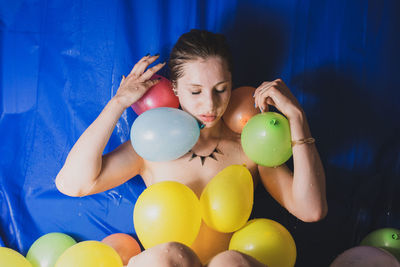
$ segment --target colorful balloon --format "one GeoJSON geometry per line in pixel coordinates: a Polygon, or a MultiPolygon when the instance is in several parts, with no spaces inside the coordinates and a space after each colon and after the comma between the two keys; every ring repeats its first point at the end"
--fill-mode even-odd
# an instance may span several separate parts
{"type": "Polygon", "coordinates": [[[0,247],[0,266],[3,267],[32,267],[32,266],[26,258],[16,251],[5,247],[0,247]]]}
{"type": "Polygon", "coordinates": [[[200,198],[200,202],[203,219],[208,226],[217,231],[226,233],[235,231],[242,227],[248,220],[252,210],[254,189],[252,176],[248,169],[241,165],[232,165],[227,167],[217,174],[204,188],[200,198]]]}
{"type": "Polygon", "coordinates": [[[208,226],[202,221],[199,233],[196,238],[191,247],[198,257],[203,265],[205,265],[215,256],[221,252],[228,250],[229,246],[230,239],[233,233],[225,233],[219,232],[213,229],[208,226]]]}
{"type": "Polygon", "coordinates": [[[135,205],[134,212],[134,224],[137,235],[142,244],[146,249],[162,243],[176,241],[191,247],[199,231],[201,222],[201,214],[199,200],[193,191],[187,186],[177,182],[171,181],[164,181],[152,185],[145,189],[139,197],[135,205]]]}
{"type": "Polygon", "coordinates": [[[374,231],[370,233],[361,241],[360,245],[365,246],[371,246],[380,248],[384,249],[392,254],[400,261],[400,230],[393,228],[383,228],[374,231]]]}
{"type": "Polygon", "coordinates": [[[127,265],[130,259],[131,258],[136,255],[140,253],[141,251],[140,245],[138,243],[133,237],[127,234],[123,233],[116,233],[108,236],[104,238],[101,242],[102,242],[114,248],[121,258],[123,263],[123,265],[127,265]]]}
{"type": "Polygon", "coordinates": [[[400,263],[396,259],[394,256],[382,249],[377,248],[369,246],[357,246],[359,247],[354,247],[347,250],[342,253],[337,257],[335,259],[329,267],[370,267],[381,266],[400,267],[400,263]]]}
{"type": "Polygon", "coordinates": [[[178,97],[174,95],[171,82],[163,76],[155,74],[151,79],[155,79],[159,78],[161,80],[157,84],[148,89],[148,91],[137,101],[133,104],[131,106],[137,115],[139,115],[148,110],[159,107],[164,107],[179,108],[179,101],[178,97]]]}
{"type": "Polygon", "coordinates": [[[256,89],[256,88],[248,86],[244,86],[232,90],[230,102],[223,116],[224,121],[231,130],[237,133],[241,133],[243,128],[250,119],[254,116],[259,113],[259,109],[255,108],[253,95],[256,89]]]}
{"type": "Polygon", "coordinates": [[[110,246],[98,241],[84,241],[74,245],[69,248],[60,256],[55,265],[55,267],[118,267],[122,267],[122,261],[120,257],[116,251],[110,246]]]}
{"type": "Polygon", "coordinates": [[[230,250],[236,250],[251,256],[269,267],[292,267],[295,265],[296,257],[296,246],[292,236],[287,229],[277,222],[269,219],[252,219],[244,227],[234,233],[231,239],[229,247],[230,250]]]}
{"type": "Polygon", "coordinates": [[[37,239],[31,246],[26,256],[27,260],[31,263],[33,267],[53,267],[58,259],[65,250],[72,246],[76,244],[76,241],[71,237],[65,234],[56,232],[44,235],[37,239]]]}
{"type": "Polygon", "coordinates": [[[287,119],[280,114],[273,112],[268,112],[259,114],[250,119],[243,129],[241,136],[241,144],[246,155],[257,164],[269,167],[273,167],[278,166],[286,162],[292,156],[291,137],[289,123],[287,119]]]}
{"type": "Polygon", "coordinates": [[[133,123],[130,134],[132,146],[139,155],[145,159],[151,161],[168,161],[177,159],[187,153],[196,143],[200,134],[200,130],[196,119],[184,111],[178,109],[163,107],[149,110],[140,115],[133,123]]]}

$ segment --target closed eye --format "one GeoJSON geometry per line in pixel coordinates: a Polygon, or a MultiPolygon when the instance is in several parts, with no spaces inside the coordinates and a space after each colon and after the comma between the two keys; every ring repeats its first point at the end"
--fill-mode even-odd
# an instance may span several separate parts
{"type": "Polygon", "coordinates": [[[216,90],[217,93],[222,93],[226,91],[226,86],[224,89],[220,90],[216,90]]]}
{"type": "Polygon", "coordinates": [[[192,92],[191,91],[192,95],[197,95],[201,93],[201,91],[196,91],[198,92],[192,92]]]}

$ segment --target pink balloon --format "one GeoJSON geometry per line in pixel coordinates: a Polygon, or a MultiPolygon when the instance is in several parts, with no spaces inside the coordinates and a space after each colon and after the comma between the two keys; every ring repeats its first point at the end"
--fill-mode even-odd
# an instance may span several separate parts
{"type": "Polygon", "coordinates": [[[329,267],[366,267],[383,266],[400,267],[400,263],[396,259],[394,256],[384,250],[375,247],[365,246],[358,246],[349,249],[345,251],[336,258],[329,267]]]}
{"type": "Polygon", "coordinates": [[[164,107],[179,108],[179,101],[178,97],[174,95],[172,88],[172,84],[169,80],[164,77],[160,75],[155,74],[151,79],[155,79],[159,78],[161,79],[157,84],[153,86],[137,101],[131,106],[137,115],[139,115],[148,110],[159,107],[164,107]]]}

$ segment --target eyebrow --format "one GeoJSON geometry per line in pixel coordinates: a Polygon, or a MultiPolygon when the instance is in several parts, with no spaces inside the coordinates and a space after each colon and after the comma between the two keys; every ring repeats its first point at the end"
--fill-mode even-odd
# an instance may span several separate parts
{"type": "MultiPolygon", "coordinates": [[[[215,87],[221,84],[229,82],[228,80],[224,81],[219,82],[212,87],[215,87]]],[[[189,84],[190,86],[197,87],[202,87],[202,85],[196,84],[189,84]]]]}

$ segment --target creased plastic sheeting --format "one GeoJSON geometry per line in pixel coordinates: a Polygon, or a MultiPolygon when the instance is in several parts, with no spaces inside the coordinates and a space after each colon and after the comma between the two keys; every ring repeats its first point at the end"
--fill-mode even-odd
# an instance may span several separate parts
{"type": "MultiPolygon", "coordinates": [[[[69,234],[78,240],[94,239],[99,240],[114,232],[135,233],[133,225],[133,207],[138,196],[145,187],[140,177],[136,177],[119,187],[97,195],[79,198],[66,197],[57,191],[54,180],[73,144],[96,117],[107,102],[115,93],[120,81],[121,75],[129,73],[135,62],[148,53],[160,53],[165,61],[172,45],[180,34],[193,28],[202,27],[207,24],[207,16],[212,15],[210,30],[219,31],[222,23],[214,20],[230,9],[233,2],[224,1],[216,3],[215,9],[201,1],[145,1],[73,1],[69,2],[35,1],[14,1],[9,3],[1,2],[1,141],[1,173],[0,180],[1,234],[7,246],[26,254],[33,241],[45,233],[59,231],[69,234]]],[[[136,115],[128,109],[118,123],[105,152],[109,151],[128,139],[130,126],[136,115]]]]}
{"type": "MultiPolygon", "coordinates": [[[[1,111],[0,124],[0,237],[8,247],[26,253],[33,241],[44,234],[55,231],[69,234],[79,241],[90,239],[99,240],[114,232],[135,233],[132,216],[135,201],[145,187],[139,176],[118,187],[103,193],[81,198],[66,197],[57,191],[54,180],[72,146],[116,92],[122,75],[129,73],[135,62],[148,53],[161,53],[160,62],[167,60],[170,49],[180,35],[195,27],[225,33],[231,45],[235,61],[233,77],[235,87],[246,85],[259,86],[262,82],[281,77],[287,83],[305,110],[326,170],[329,213],[326,219],[318,223],[302,223],[282,208],[259,186],[253,216],[274,219],[283,224],[293,234],[298,250],[297,266],[328,266],[338,254],[355,245],[370,231],[383,227],[400,228],[398,187],[400,175],[399,85],[400,39],[398,32],[400,25],[397,13],[400,8],[399,1],[324,1],[302,0],[267,1],[262,0],[240,1],[177,1],[15,1],[0,1],[0,107],[1,111]]],[[[129,108],[118,122],[105,151],[110,151],[129,138],[130,127],[136,116],[129,108]]]]}

